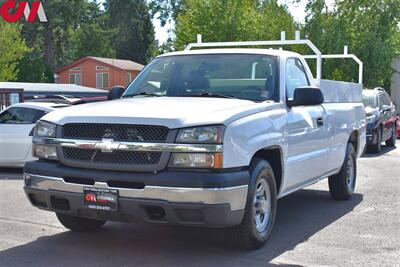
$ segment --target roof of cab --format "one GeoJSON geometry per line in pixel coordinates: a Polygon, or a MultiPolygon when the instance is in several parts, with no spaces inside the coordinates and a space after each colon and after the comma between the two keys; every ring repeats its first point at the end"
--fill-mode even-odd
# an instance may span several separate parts
{"type": "Polygon", "coordinates": [[[190,55],[213,54],[258,54],[276,56],[285,58],[290,57],[301,57],[301,55],[297,53],[289,51],[284,50],[270,49],[265,49],[245,48],[222,48],[218,49],[205,49],[187,50],[167,53],[159,56],[158,57],[174,56],[179,55],[190,55]]]}

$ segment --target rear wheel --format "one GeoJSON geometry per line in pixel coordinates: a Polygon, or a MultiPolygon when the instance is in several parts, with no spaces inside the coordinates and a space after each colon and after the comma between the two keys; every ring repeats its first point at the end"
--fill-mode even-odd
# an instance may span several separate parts
{"type": "Polygon", "coordinates": [[[81,217],[74,216],[66,214],[60,213],[56,213],[56,215],[60,223],[65,227],[73,231],[77,231],[81,232],[92,231],[100,229],[104,225],[106,221],[90,219],[81,217]]]}
{"type": "Polygon", "coordinates": [[[397,136],[396,135],[396,125],[394,125],[393,127],[392,125],[391,134],[391,138],[385,142],[387,146],[392,147],[394,147],[396,143],[397,136]]]}
{"type": "Polygon", "coordinates": [[[376,142],[372,145],[371,146],[371,151],[375,153],[379,153],[381,152],[382,136],[382,129],[380,126],[378,129],[377,127],[376,134],[376,142]]]}
{"type": "Polygon", "coordinates": [[[245,214],[241,225],[230,228],[226,231],[229,240],[240,246],[250,249],[256,249],[262,247],[266,242],[270,234],[274,224],[277,206],[275,177],[271,166],[267,161],[260,159],[255,159],[251,165],[250,171],[251,179],[250,178],[251,183],[249,187],[249,193],[247,201],[245,214]]]}
{"type": "Polygon", "coordinates": [[[357,173],[356,170],[356,153],[354,148],[352,144],[348,143],[344,162],[339,173],[328,178],[330,193],[333,199],[340,200],[347,200],[351,198],[354,193],[355,186],[357,173]]]}

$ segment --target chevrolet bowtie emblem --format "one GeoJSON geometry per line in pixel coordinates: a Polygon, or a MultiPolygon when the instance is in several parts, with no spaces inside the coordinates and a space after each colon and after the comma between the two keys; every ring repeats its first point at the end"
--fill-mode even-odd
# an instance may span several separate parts
{"type": "Polygon", "coordinates": [[[102,141],[95,144],[95,148],[101,150],[101,152],[106,153],[110,153],[119,148],[120,144],[121,143],[116,142],[115,143],[113,139],[102,139],[102,141]]]}

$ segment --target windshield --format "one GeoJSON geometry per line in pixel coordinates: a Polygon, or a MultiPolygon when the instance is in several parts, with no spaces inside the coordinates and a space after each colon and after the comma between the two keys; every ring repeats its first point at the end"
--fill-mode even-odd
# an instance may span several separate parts
{"type": "Polygon", "coordinates": [[[377,104],[377,99],[375,95],[371,94],[367,95],[363,94],[362,99],[362,101],[365,107],[377,108],[375,107],[379,106],[377,104]]]}
{"type": "Polygon", "coordinates": [[[277,87],[277,57],[266,55],[236,54],[213,54],[211,55],[193,55],[171,56],[157,58],[150,63],[128,88],[123,97],[130,97],[138,95],[146,96],[198,96],[231,97],[256,101],[275,100],[279,98],[277,87]]]}

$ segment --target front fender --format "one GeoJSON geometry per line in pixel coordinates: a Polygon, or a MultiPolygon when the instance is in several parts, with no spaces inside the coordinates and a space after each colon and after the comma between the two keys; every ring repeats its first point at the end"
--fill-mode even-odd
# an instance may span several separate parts
{"type": "Polygon", "coordinates": [[[223,155],[224,155],[223,168],[246,167],[250,165],[251,160],[257,151],[270,147],[278,147],[282,150],[283,158],[287,153],[287,144],[284,136],[286,121],[286,111],[282,109],[278,108],[251,115],[237,120],[228,125],[225,132],[223,155]]]}

